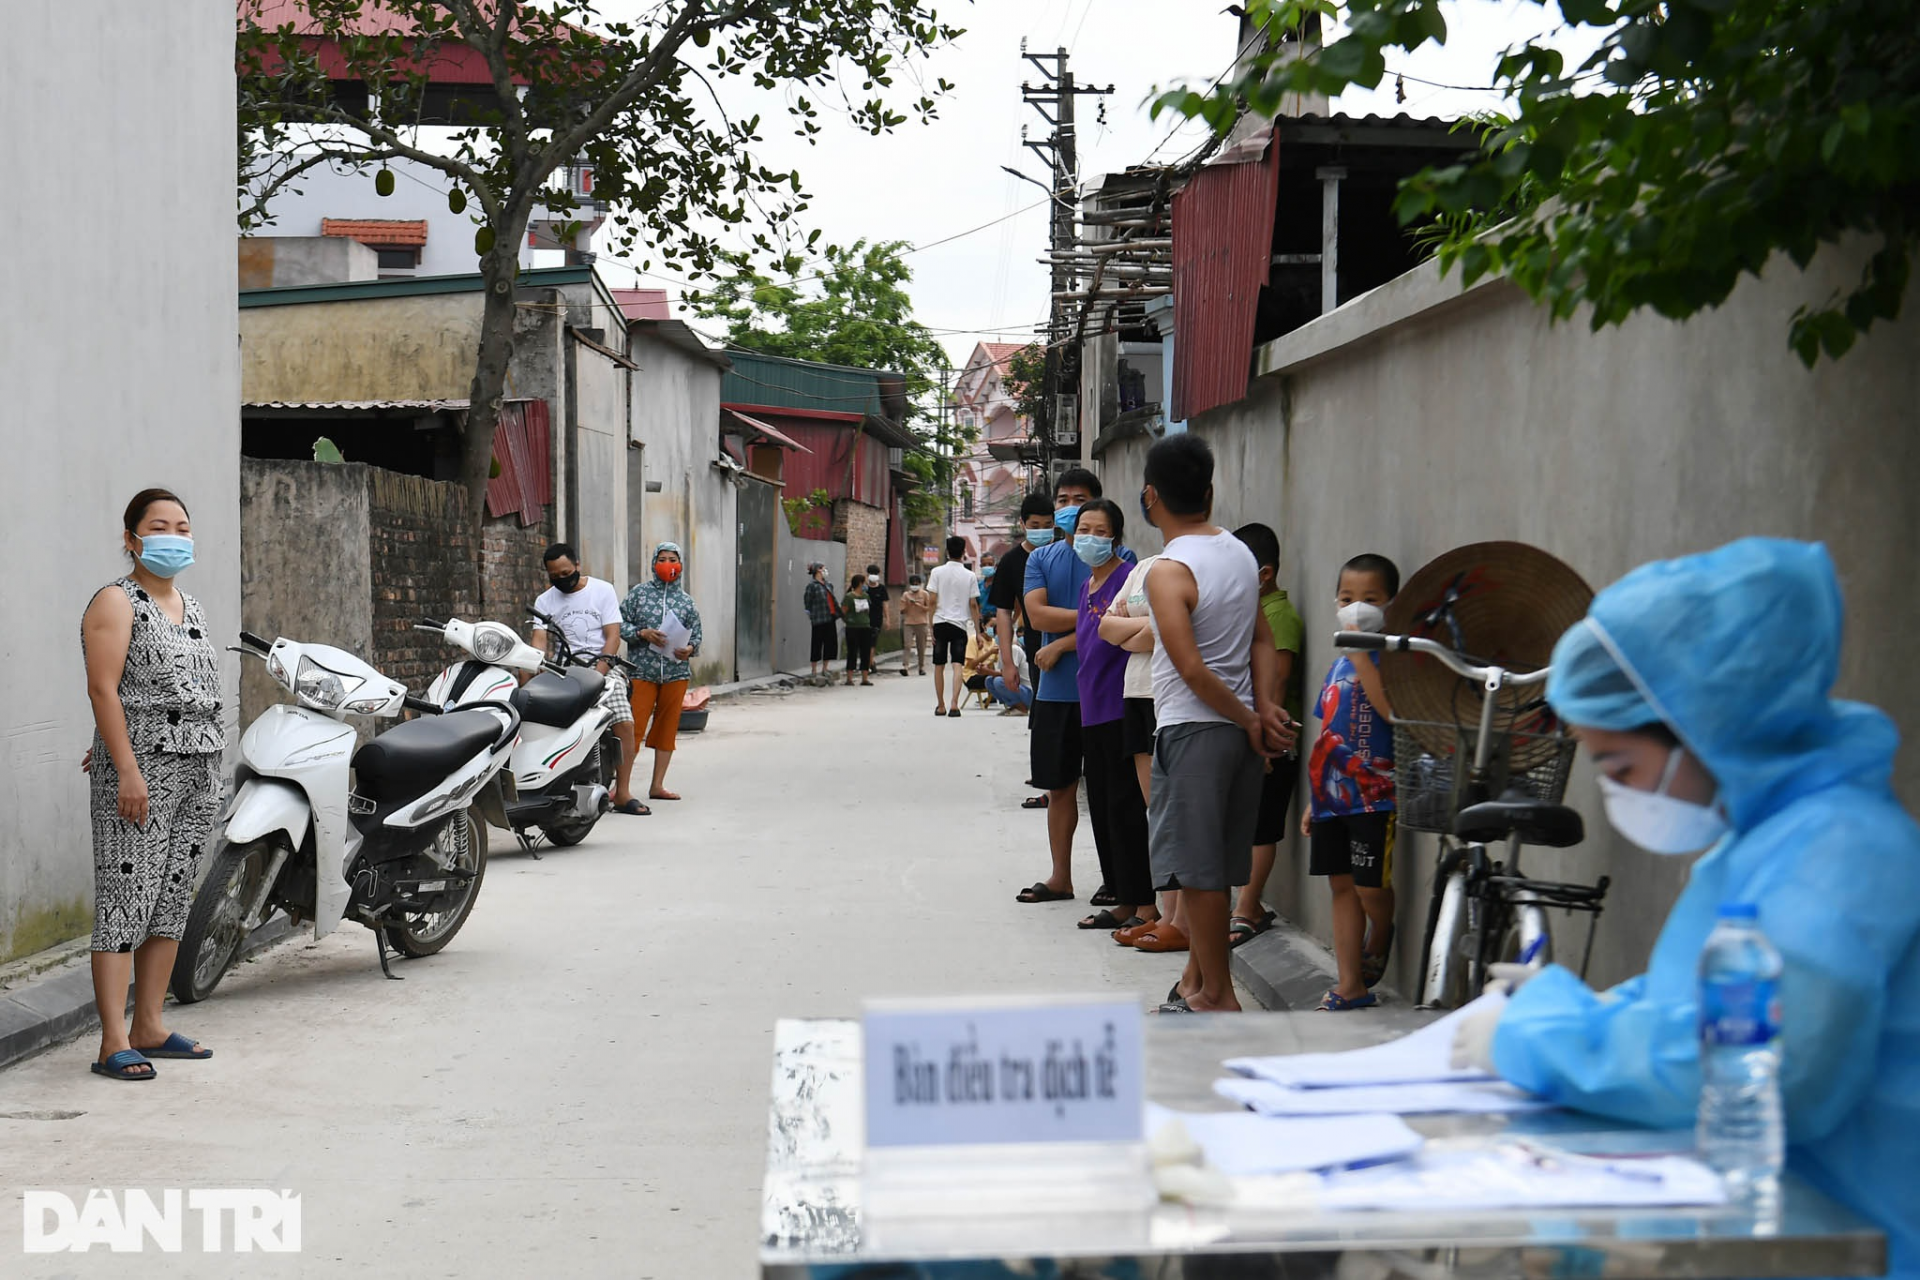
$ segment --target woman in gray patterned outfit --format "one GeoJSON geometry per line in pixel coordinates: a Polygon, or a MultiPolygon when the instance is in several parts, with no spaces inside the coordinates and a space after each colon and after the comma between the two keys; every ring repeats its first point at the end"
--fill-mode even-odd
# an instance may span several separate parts
{"type": "Polygon", "coordinates": [[[96,594],[83,619],[83,649],[97,734],[84,766],[91,774],[92,822],[96,878],[92,973],[103,1035],[95,1072],[120,1080],[152,1079],[151,1058],[207,1058],[212,1052],[163,1026],[162,1004],[193,894],[199,858],[209,843],[220,802],[219,768],[225,743],[221,717],[219,661],[199,602],[177,590],[172,578],[193,561],[190,520],[183,503],[169,491],[151,488],[136,496],[125,512],[125,548],[135,563],[129,574],[96,594]],[[129,979],[134,981],[135,1010],[130,1035],[125,1015],[129,979]]]}

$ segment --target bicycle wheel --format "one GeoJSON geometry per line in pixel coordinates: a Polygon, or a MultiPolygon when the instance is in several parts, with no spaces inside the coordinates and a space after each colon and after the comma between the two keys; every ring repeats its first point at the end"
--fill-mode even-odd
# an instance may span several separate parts
{"type": "Polygon", "coordinates": [[[1458,1008],[1476,993],[1468,973],[1477,958],[1480,901],[1469,893],[1466,870],[1462,866],[1450,872],[1436,890],[1430,906],[1427,936],[1423,950],[1420,1008],[1458,1008]]]}

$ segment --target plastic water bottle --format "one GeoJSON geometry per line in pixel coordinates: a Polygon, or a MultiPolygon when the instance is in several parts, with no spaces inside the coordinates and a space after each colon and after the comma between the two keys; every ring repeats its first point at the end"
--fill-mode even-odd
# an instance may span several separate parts
{"type": "Polygon", "coordinates": [[[1785,1126],[1778,1081],[1780,1018],[1778,987],[1783,965],[1778,953],[1759,928],[1757,908],[1750,904],[1725,904],[1701,956],[1699,1029],[1702,1084],[1697,1123],[1697,1144],[1701,1158],[1724,1177],[1729,1194],[1737,1199],[1775,1188],[1784,1162],[1785,1126]]]}

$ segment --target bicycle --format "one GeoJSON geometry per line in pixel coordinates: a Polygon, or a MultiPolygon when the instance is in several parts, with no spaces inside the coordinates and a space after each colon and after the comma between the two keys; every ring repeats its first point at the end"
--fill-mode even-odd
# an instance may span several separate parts
{"type": "Polygon", "coordinates": [[[1494,963],[1521,963],[1538,969],[1553,961],[1549,910],[1587,914],[1590,920],[1579,970],[1584,978],[1610,877],[1591,886],[1533,879],[1520,866],[1522,846],[1571,847],[1585,839],[1581,814],[1561,803],[1577,744],[1540,701],[1506,703],[1512,694],[1544,683],[1549,668],[1520,673],[1497,665],[1475,663],[1445,645],[1423,637],[1344,632],[1334,638],[1339,648],[1424,653],[1480,689],[1482,700],[1477,725],[1409,720],[1393,721],[1397,819],[1401,828],[1438,833],[1441,845],[1422,943],[1420,1008],[1454,1008],[1478,996],[1494,963]],[[1495,860],[1488,847],[1505,842],[1505,859],[1495,860]],[[1504,702],[1505,724],[1496,728],[1504,702]]]}

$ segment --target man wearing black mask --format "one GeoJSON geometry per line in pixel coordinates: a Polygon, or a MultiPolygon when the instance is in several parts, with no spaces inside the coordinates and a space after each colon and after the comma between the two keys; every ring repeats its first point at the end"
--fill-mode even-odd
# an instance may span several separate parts
{"type": "MultiPolygon", "coordinates": [[[[617,654],[621,643],[619,597],[611,583],[584,575],[579,566],[577,551],[568,543],[554,543],[542,556],[551,587],[537,598],[534,608],[554,621],[575,653],[617,654]]],[[[627,681],[614,675],[608,663],[600,662],[594,668],[607,678],[603,704],[612,714],[612,727],[620,743],[621,753],[613,799],[615,812],[643,816],[651,810],[631,795],[630,783],[636,748],[627,681]]],[[[553,652],[545,625],[536,625],[529,642],[549,655],[553,652]]]]}

